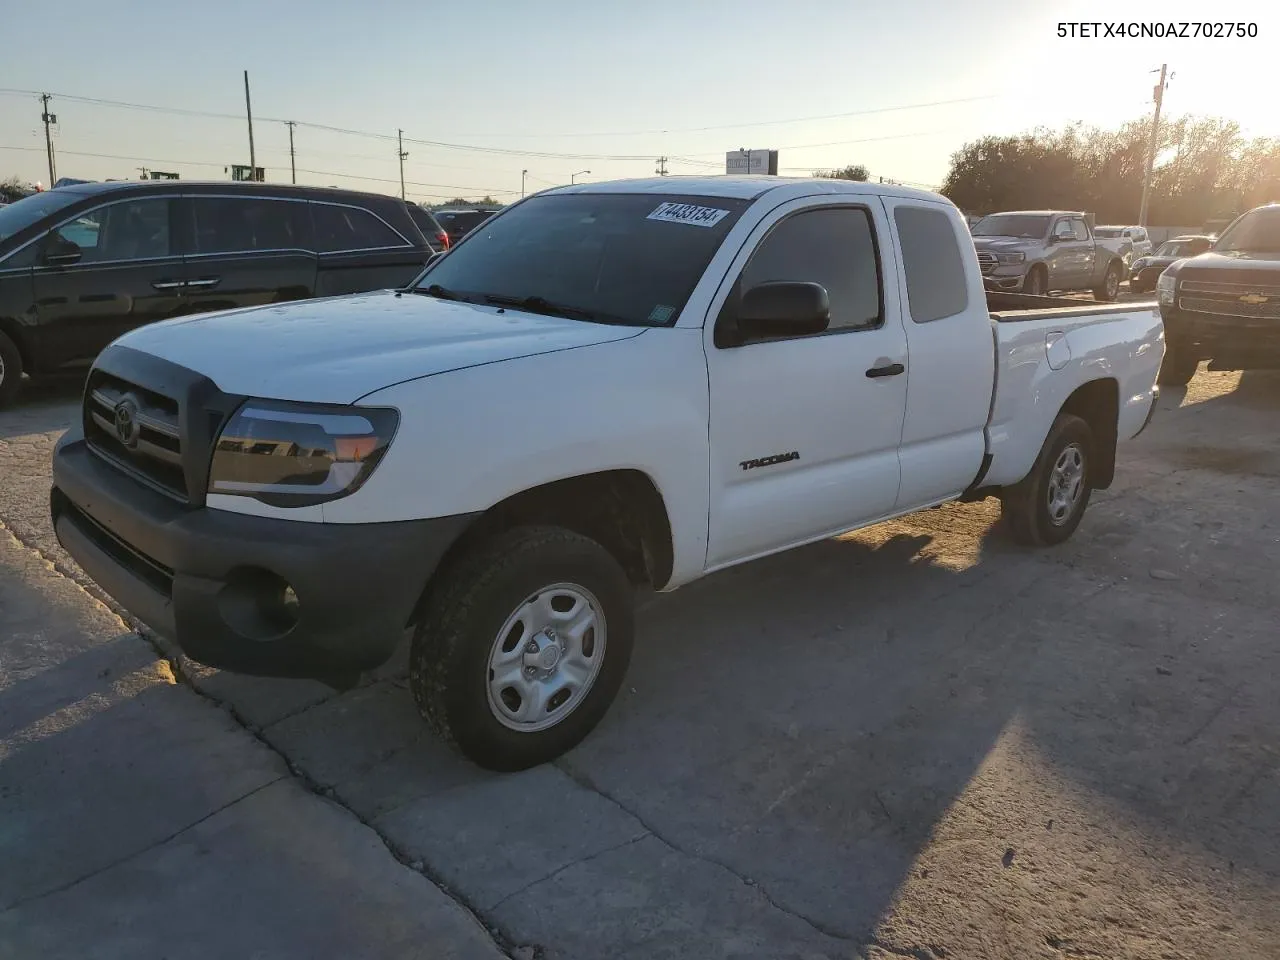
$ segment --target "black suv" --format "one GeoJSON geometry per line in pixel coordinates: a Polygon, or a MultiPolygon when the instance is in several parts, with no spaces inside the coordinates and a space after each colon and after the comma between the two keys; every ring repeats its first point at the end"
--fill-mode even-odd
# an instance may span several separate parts
{"type": "Polygon", "coordinates": [[[110,342],[134,327],[187,314],[404,286],[421,271],[436,249],[424,233],[435,221],[400,198],[342,190],[247,182],[128,181],[75,185],[32,195],[0,209],[0,407],[15,397],[23,371],[35,376],[68,370],[88,363],[110,342]]]}
{"type": "Polygon", "coordinates": [[[448,208],[434,210],[434,217],[447,234],[450,246],[457,243],[473,230],[499,212],[497,208],[484,207],[474,208],[448,208]]]}
{"type": "Polygon", "coordinates": [[[1208,252],[1175,262],[1161,273],[1157,282],[1158,299],[1166,335],[1166,353],[1160,374],[1160,384],[1184,385],[1193,377],[1199,361],[1209,359],[1209,370],[1280,369],[1280,203],[1258,207],[1242,215],[1224,230],[1208,252]]]}

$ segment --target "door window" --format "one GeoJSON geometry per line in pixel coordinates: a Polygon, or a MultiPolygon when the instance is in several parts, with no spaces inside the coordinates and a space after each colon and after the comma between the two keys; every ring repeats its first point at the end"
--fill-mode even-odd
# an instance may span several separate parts
{"type": "Polygon", "coordinates": [[[1060,240],[1072,240],[1077,239],[1070,220],[1061,220],[1056,223],[1054,229],[1054,236],[1060,240]]]}
{"type": "Polygon", "coordinates": [[[1072,238],[1079,241],[1087,241],[1089,237],[1088,229],[1085,223],[1082,219],[1073,219],[1070,223],[1073,235],[1072,238]]]}
{"type": "Polygon", "coordinates": [[[197,254],[221,254],[306,249],[308,245],[307,212],[305,203],[276,199],[252,197],[194,197],[189,200],[194,234],[192,251],[197,254]]]}
{"type": "Polygon", "coordinates": [[[877,251],[869,212],[859,207],[838,207],[800,212],[781,221],[768,233],[742,272],[739,282],[740,294],[758,284],[773,281],[816,282],[827,288],[830,305],[829,331],[869,330],[883,325],[883,315],[877,251]]]}
{"type": "Polygon", "coordinates": [[[312,203],[311,207],[315,230],[316,248],[319,252],[333,252],[404,247],[408,245],[406,240],[390,226],[370,212],[360,208],[324,203],[312,203]]]}
{"type": "Polygon", "coordinates": [[[903,259],[911,319],[917,323],[925,323],[963,313],[968,305],[968,288],[963,261],[951,218],[941,210],[911,206],[898,206],[894,213],[903,259]]]}
{"type": "Polygon", "coordinates": [[[171,255],[170,220],[171,199],[167,198],[144,198],[107,205],[91,211],[55,229],[49,238],[53,244],[73,244],[81,250],[81,264],[163,258],[171,255]]]}

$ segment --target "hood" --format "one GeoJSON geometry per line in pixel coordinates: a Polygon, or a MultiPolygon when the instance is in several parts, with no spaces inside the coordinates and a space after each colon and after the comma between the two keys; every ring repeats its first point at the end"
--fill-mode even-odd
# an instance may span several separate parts
{"type": "Polygon", "coordinates": [[[1194,278],[1199,280],[1241,283],[1257,283],[1270,286],[1280,284],[1280,252],[1230,253],[1207,252],[1194,257],[1178,261],[1169,269],[1182,278],[1194,278]]]}
{"type": "Polygon", "coordinates": [[[1179,260],[1184,258],[1173,256],[1157,256],[1148,255],[1137,258],[1133,262],[1133,267],[1137,269],[1140,265],[1142,268],[1157,266],[1166,267],[1179,260]]]}
{"type": "Polygon", "coordinates": [[[973,242],[977,250],[988,250],[995,252],[1006,250],[1016,250],[1031,246],[1038,246],[1041,242],[1031,238],[997,237],[974,237],[973,242]]]}
{"type": "Polygon", "coordinates": [[[166,359],[210,377],[224,392],[265,398],[348,404],[371,392],[399,382],[479,365],[630,338],[647,330],[527,314],[516,310],[445,301],[421,295],[381,292],[235,310],[171,320],[142,327],[121,337],[116,343],[166,359]]]}

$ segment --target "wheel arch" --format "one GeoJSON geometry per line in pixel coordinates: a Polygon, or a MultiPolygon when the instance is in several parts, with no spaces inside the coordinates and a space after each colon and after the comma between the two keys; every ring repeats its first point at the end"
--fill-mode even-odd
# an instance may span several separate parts
{"type": "Polygon", "coordinates": [[[1093,453],[1097,462],[1092,485],[1097,489],[1108,489],[1114,480],[1119,416],[1119,381],[1111,376],[1087,382],[1076,388],[1063,404],[1058,413],[1078,416],[1088,424],[1095,440],[1093,453]]]}
{"type": "MultiPolygon", "coordinates": [[[[559,526],[595,540],[617,560],[632,582],[660,589],[670,580],[675,565],[672,528],[665,500],[651,476],[637,469],[614,469],[552,481],[512,494],[477,516],[445,553],[431,579],[479,543],[514,527],[529,525],[559,526]]],[[[410,622],[418,620],[426,597],[425,590],[410,622]]]]}
{"type": "Polygon", "coordinates": [[[28,335],[21,324],[9,317],[0,316],[0,332],[4,333],[15,345],[20,357],[24,371],[30,373],[35,370],[35,357],[32,345],[28,340],[28,335]]]}

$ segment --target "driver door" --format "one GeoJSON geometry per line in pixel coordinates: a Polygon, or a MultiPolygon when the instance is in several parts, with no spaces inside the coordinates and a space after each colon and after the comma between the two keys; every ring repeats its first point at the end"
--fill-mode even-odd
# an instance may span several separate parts
{"type": "Polygon", "coordinates": [[[44,238],[33,276],[36,319],[47,365],[52,369],[81,361],[91,361],[110,342],[133,328],[176,315],[182,301],[182,257],[173,244],[174,198],[162,196],[127,199],[98,207],[56,227],[44,238]]]}
{"type": "Polygon", "coordinates": [[[1055,221],[1051,229],[1051,242],[1046,253],[1048,280],[1048,291],[1076,289],[1081,279],[1081,275],[1076,238],[1070,219],[1065,217],[1055,221]]]}

